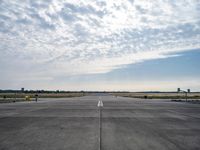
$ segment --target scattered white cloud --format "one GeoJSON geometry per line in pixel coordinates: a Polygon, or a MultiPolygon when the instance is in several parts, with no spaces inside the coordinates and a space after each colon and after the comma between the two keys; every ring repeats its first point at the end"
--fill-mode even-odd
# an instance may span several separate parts
{"type": "Polygon", "coordinates": [[[81,0],[77,1],[61,0],[26,0],[22,1],[18,0],[0,0],[0,57],[1,69],[0,73],[6,77],[8,73],[18,76],[22,76],[26,74],[31,77],[39,76],[41,78],[48,76],[53,77],[61,74],[66,76],[78,74],[105,73],[125,65],[152,59],[170,57],[169,53],[174,53],[174,52],[200,48],[200,0],[181,0],[177,1],[171,0],[100,0],[81,0]]]}

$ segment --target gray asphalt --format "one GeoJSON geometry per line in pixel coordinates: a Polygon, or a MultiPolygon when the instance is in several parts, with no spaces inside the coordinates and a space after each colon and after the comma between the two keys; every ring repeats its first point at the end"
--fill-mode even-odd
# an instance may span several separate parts
{"type": "Polygon", "coordinates": [[[182,102],[172,102],[169,100],[150,100],[127,98],[99,95],[76,98],[56,99],[41,99],[37,102],[24,102],[5,104],[0,104],[0,150],[99,150],[99,108],[96,106],[99,100],[103,101],[101,124],[101,149],[104,150],[174,150],[200,150],[200,104],[194,104],[182,102]]]}

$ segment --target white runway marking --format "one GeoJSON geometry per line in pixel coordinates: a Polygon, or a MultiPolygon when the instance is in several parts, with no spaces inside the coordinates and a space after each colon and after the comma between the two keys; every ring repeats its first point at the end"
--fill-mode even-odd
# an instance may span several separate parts
{"type": "Polygon", "coordinates": [[[99,100],[97,105],[99,108],[99,150],[101,150],[102,140],[101,141],[102,135],[101,136],[102,132],[101,134],[102,131],[102,120],[101,122],[102,115],[102,111],[103,103],[101,99],[100,101],[101,97],[99,97],[99,100]]]}
{"type": "Polygon", "coordinates": [[[99,99],[97,106],[99,107],[103,107],[103,102],[100,100],[99,99]]]}

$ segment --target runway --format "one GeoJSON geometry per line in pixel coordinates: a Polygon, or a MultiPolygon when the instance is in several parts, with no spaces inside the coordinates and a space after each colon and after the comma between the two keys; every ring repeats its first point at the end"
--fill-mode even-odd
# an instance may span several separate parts
{"type": "Polygon", "coordinates": [[[24,102],[4,104],[0,104],[0,150],[100,150],[143,150],[147,149],[156,150],[195,150],[200,149],[200,104],[196,104],[181,102],[173,102],[169,100],[156,100],[116,97],[109,95],[93,94],[95,95],[72,98],[48,99],[41,99],[37,102],[24,102]],[[103,106],[98,107],[99,100],[103,102],[103,106]],[[99,110],[101,107],[101,116],[99,110]],[[99,137],[101,134],[101,143],[99,137]]]}

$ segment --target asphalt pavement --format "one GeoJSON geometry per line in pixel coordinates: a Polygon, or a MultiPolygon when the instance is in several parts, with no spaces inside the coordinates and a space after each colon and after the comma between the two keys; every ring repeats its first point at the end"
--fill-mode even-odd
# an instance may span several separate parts
{"type": "Polygon", "coordinates": [[[45,99],[41,99],[37,102],[23,102],[4,104],[0,104],[0,150],[101,150],[184,150],[200,150],[200,104],[195,104],[183,102],[173,102],[169,100],[157,100],[116,97],[110,95],[92,94],[94,95],[74,98],[45,99]],[[99,109],[101,109],[101,115],[99,110],[99,109]]]}

